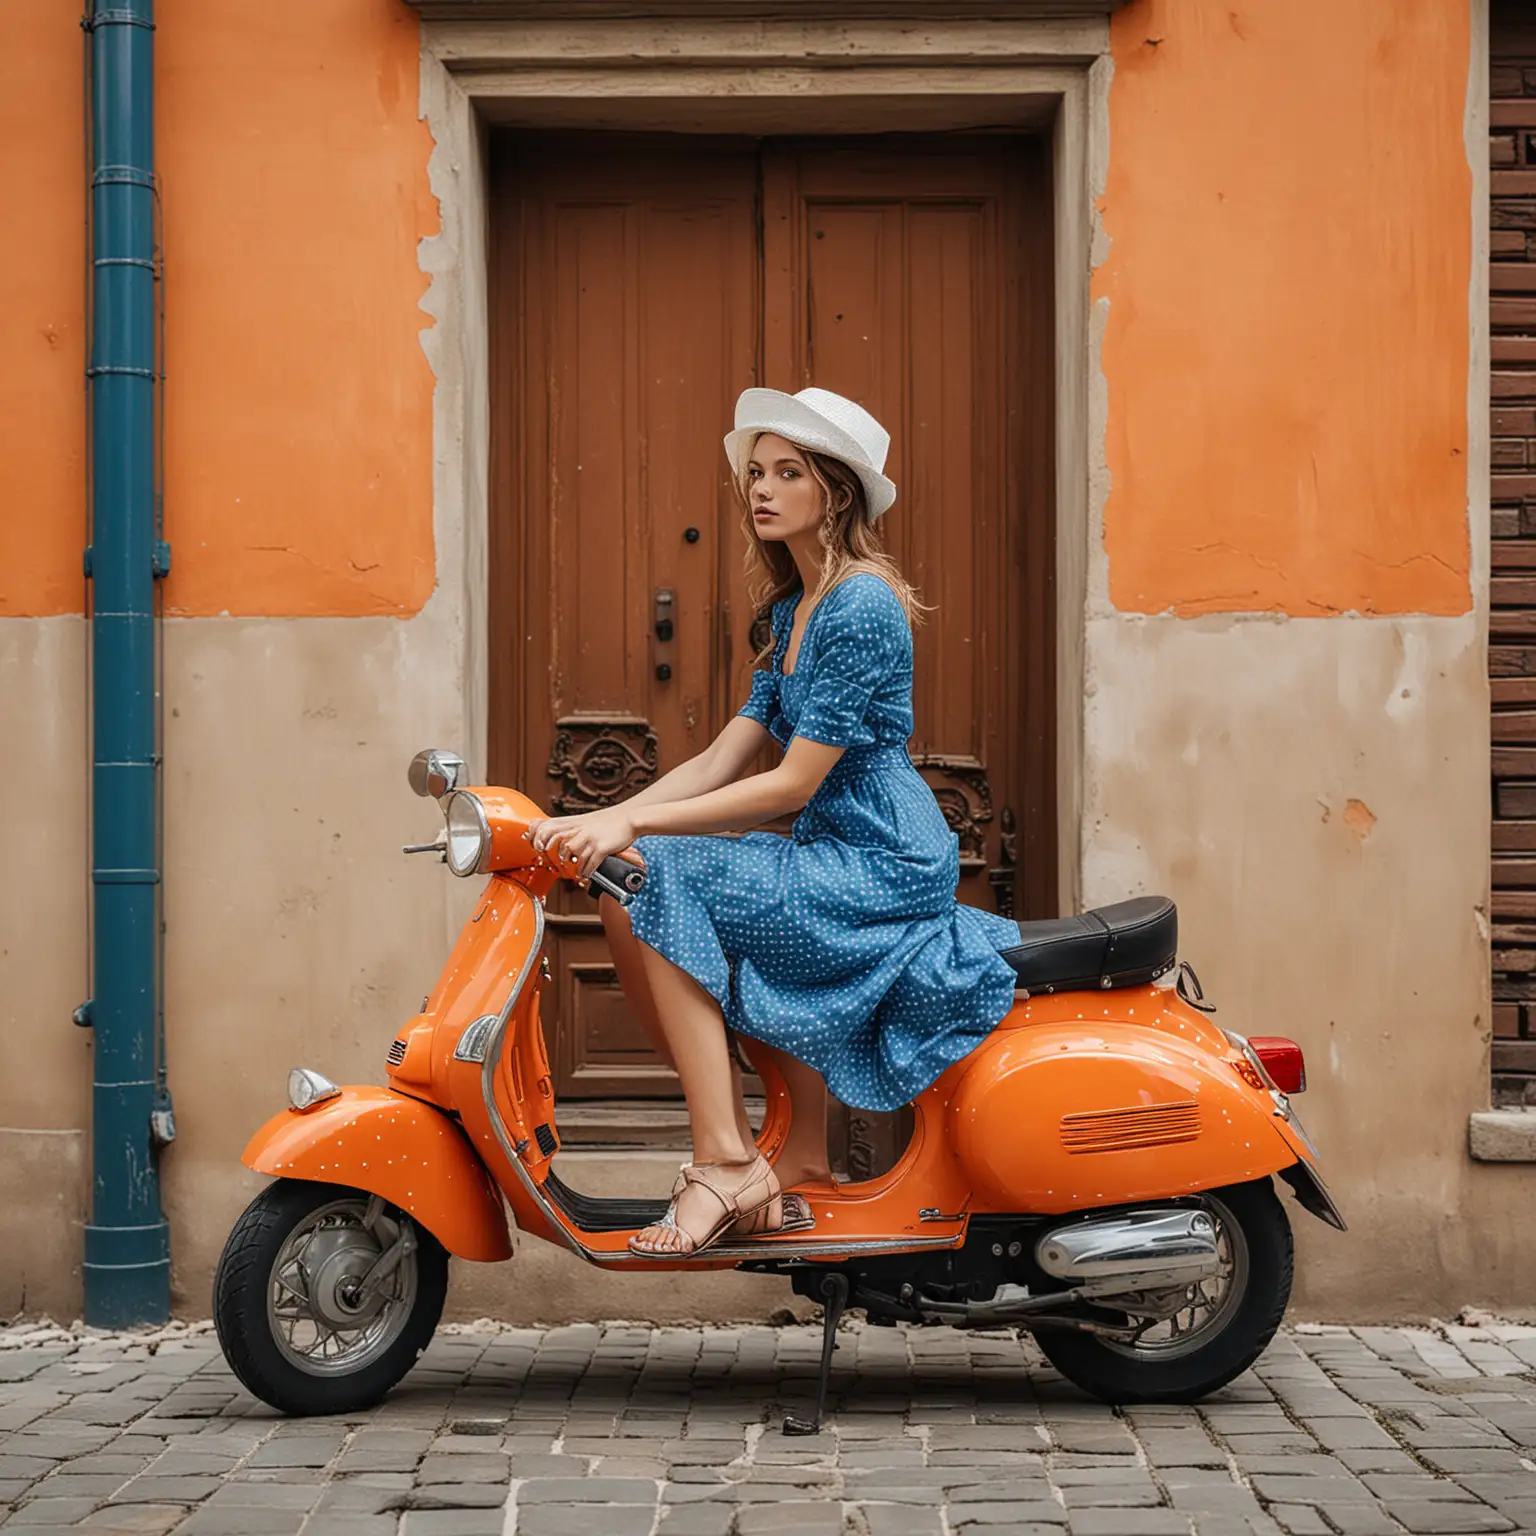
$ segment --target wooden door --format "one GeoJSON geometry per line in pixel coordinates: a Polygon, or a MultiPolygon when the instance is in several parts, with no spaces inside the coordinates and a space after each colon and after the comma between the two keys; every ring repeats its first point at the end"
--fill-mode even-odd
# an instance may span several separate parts
{"type": "MultiPolygon", "coordinates": [[[[881,525],[891,547],[935,611],[917,636],[917,728],[911,748],[962,842],[962,899],[1031,916],[1055,912],[1050,476],[1052,450],[1048,167],[1043,145],[1015,138],[824,145],[614,137],[527,137],[497,145],[494,160],[493,511],[491,535],[491,778],[516,784],[554,811],[611,803],[705,746],[745,696],[754,635],[742,577],[742,531],[720,444],[738,390],[754,382],[791,390],[813,383],[856,397],[890,428],[899,501],[881,525]]],[[[561,1097],[599,1099],[672,1095],[676,1084],[646,1048],[616,986],[591,900],[566,888],[550,904],[552,978],[545,1009],[561,1097]]]]}

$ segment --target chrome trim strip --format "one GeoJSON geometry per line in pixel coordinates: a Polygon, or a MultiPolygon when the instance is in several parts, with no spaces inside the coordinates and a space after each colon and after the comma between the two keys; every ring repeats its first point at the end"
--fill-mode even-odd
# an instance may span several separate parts
{"type": "MultiPolygon", "coordinates": [[[[574,1234],[529,1173],[512,1142],[494,1097],[494,1074],[502,1054],[505,1033],[515,1007],[542,947],[545,928],[544,903],[528,892],[536,911],[534,940],[491,1037],[482,1066],[481,1079],[482,1095],[494,1136],[527,1193],[568,1248],[580,1258],[600,1267],[655,1262],[654,1256],[635,1254],[625,1250],[607,1252],[588,1248],[574,1234]]],[[[764,1239],[750,1245],[712,1246],[699,1256],[703,1259],[725,1258],[739,1260],[789,1259],[852,1254],[865,1254],[953,1248],[963,1240],[963,1234],[934,1237],[845,1241],[831,1240],[791,1242],[764,1239]]]]}
{"type": "MultiPolygon", "coordinates": [[[[715,1258],[725,1258],[740,1261],[829,1258],[834,1256],[923,1251],[957,1247],[962,1240],[962,1233],[949,1237],[930,1237],[903,1239],[877,1239],[849,1241],[788,1242],[765,1238],[750,1245],[712,1245],[693,1257],[703,1261],[715,1258]]],[[[614,1267],[637,1262],[654,1263],[656,1256],[639,1255],[625,1250],[597,1253],[584,1249],[591,1262],[603,1267],[614,1267]]],[[[680,1261],[680,1267],[688,1261],[680,1261]]]]}
{"type": "Polygon", "coordinates": [[[545,927],[544,903],[539,897],[525,891],[534,906],[535,930],[532,944],[488,1045],[481,1072],[482,1098],[492,1130],[500,1147],[524,1188],[568,1248],[590,1262],[596,1262],[595,1256],[573,1236],[528,1172],[511,1139],[494,1097],[494,1074],[502,1055],[505,1034],[517,1002],[542,949],[545,927]]]}

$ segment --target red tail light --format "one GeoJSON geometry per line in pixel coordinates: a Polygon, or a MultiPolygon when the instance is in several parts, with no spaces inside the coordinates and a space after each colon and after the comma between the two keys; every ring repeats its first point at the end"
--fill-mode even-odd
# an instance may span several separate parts
{"type": "Polygon", "coordinates": [[[1304,1092],[1306,1088],[1306,1074],[1303,1052],[1297,1043],[1285,1037],[1250,1037],[1248,1042],[1279,1089],[1284,1093],[1293,1094],[1304,1092]]]}

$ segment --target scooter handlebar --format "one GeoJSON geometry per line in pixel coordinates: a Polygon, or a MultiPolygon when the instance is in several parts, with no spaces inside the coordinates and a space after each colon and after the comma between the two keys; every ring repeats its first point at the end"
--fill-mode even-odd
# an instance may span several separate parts
{"type": "Polygon", "coordinates": [[[596,890],[609,895],[622,906],[627,906],[645,885],[645,872],[640,866],[615,854],[605,858],[590,877],[590,885],[596,890]]]}

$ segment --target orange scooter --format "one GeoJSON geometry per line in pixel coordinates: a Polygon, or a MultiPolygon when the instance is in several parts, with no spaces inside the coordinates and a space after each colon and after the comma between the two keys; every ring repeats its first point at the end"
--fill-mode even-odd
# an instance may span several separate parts
{"type": "MultiPolygon", "coordinates": [[[[1176,913],[1170,900],[1150,896],[1069,918],[1019,924],[1018,943],[1004,952],[1020,978],[1014,1007],[993,1033],[917,1098],[910,1142],[893,1168],[869,1181],[802,1188],[815,1226],[790,1233],[724,1240],[688,1259],[634,1255],[627,1238],[662,1215],[666,1202],[606,1198],[567,1187],[553,1165],[561,1141],[539,1005],[545,897],[575,867],[532,849],[527,833],[540,808],[512,789],[462,786],[463,759],[435,750],[412,761],[411,786],[441,802],[446,824],[437,841],[405,849],[440,853],[455,875],[489,879],[421,1013],[407,1021],[387,1051],[387,1086],[338,1087],[313,1069],[290,1073],[288,1106],[258,1130],[243,1154],[247,1166],[275,1177],[238,1219],[220,1259],[213,1298],[217,1332],[232,1369],[254,1394],[286,1413],[344,1413],[375,1403],[405,1375],[434,1332],[445,1299],[448,1255],[488,1263],[511,1257],[506,1206],[525,1236],[559,1244],[590,1264],[632,1270],[737,1268],[786,1275],[797,1294],[822,1301],[825,1331],[815,1417],[785,1422],[788,1434],[819,1426],[840,1315],[854,1305],[876,1323],[902,1320],[1030,1329],[1054,1366],[1085,1390],[1111,1402],[1193,1401],[1229,1382],[1260,1354],[1282,1319],[1292,1279],[1292,1233],[1273,1178],[1279,1174],[1306,1210],[1344,1231],[1291,1102],[1306,1084],[1300,1048],[1284,1038],[1248,1039],[1214,1025],[1191,969],[1176,964],[1176,913]]],[[[789,1129],[788,1092],[767,1057],[757,1064],[768,1096],[758,1145],[772,1161],[789,1129]]],[[[626,904],[645,879],[637,865],[613,857],[592,876],[589,886],[626,904]]]]}

